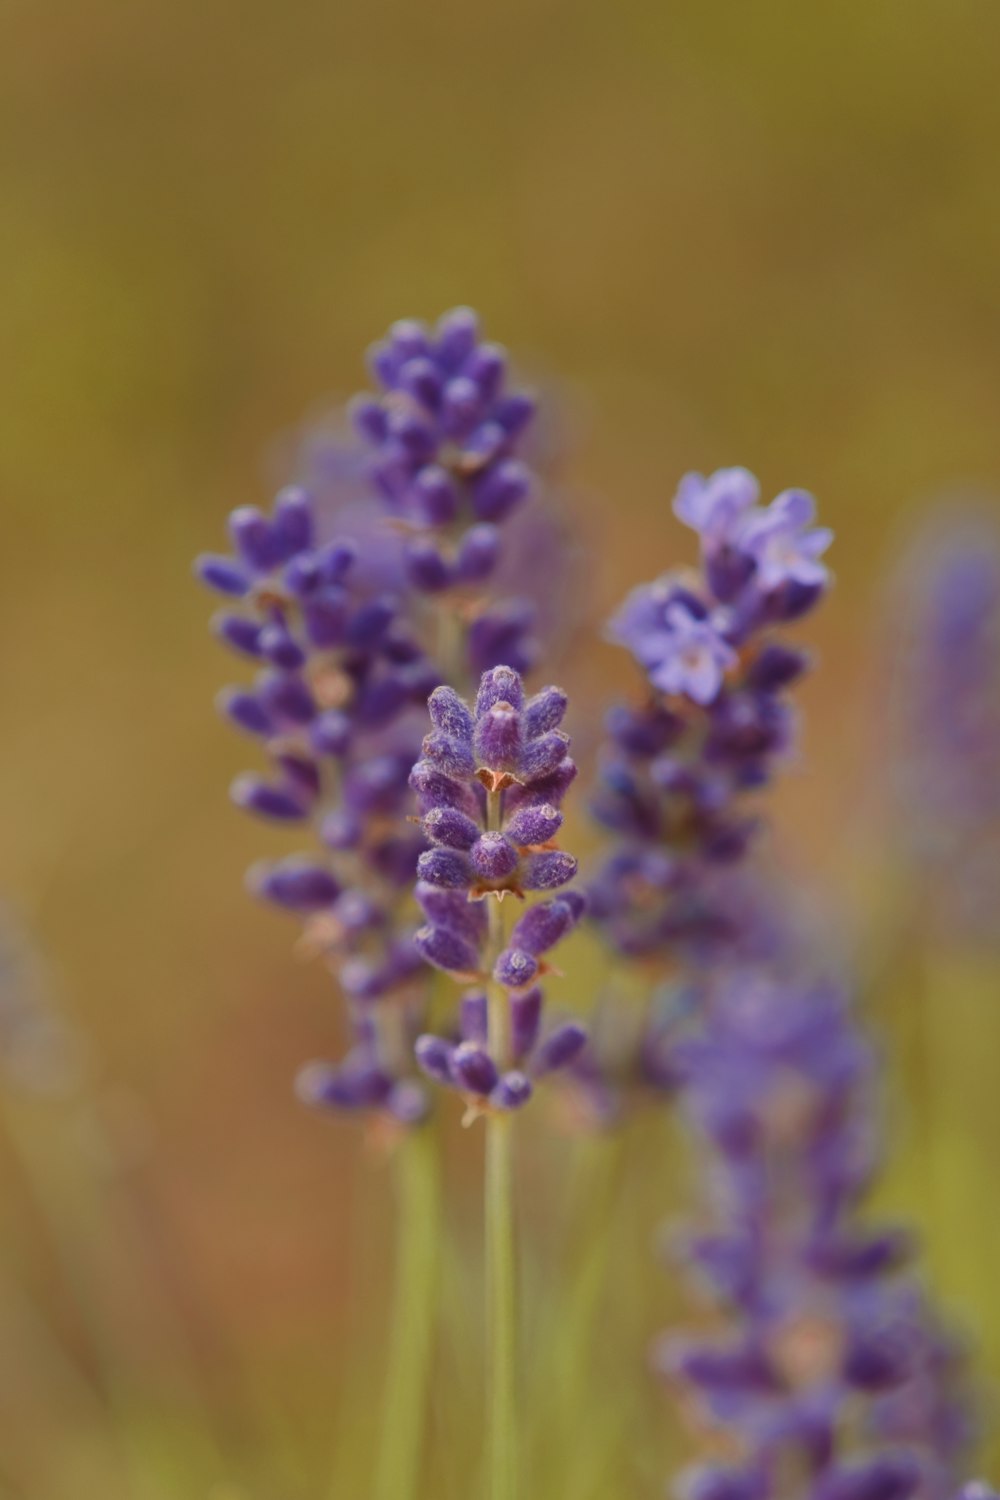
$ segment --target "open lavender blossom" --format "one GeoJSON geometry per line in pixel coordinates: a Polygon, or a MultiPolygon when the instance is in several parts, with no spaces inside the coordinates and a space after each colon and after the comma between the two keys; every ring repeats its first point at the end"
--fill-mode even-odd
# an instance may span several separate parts
{"type": "Polygon", "coordinates": [[[414,939],[425,961],[473,987],[464,1004],[461,1034],[456,1040],[424,1035],[417,1044],[417,1059],[428,1075],[504,1109],[520,1106],[530,1094],[530,1079],[571,1063],[584,1044],[584,1031],[574,1023],[542,1036],[542,992],[536,981],[547,972],[547,955],[579,921],[585,904],[579,892],[562,890],[575,876],[578,862],[554,843],[562,822],[560,804],[576,773],[561,724],[566,708],[565,694],[552,686],[527,699],[519,674],[505,666],[483,674],[474,709],[469,707],[452,688],[440,687],[430,696],[429,709],[434,728],[411,775],[423,832],[432,846],[419,857],[417,897],[427,920],[414,939]],[[508,995],[510,1031],[501,1057],[491,1055],[485,1029],[485,1001],[479,994],[481,985],[499,985],[508,995]],[[499,906],[503,898],[558,891],[562,894],[527,908],[504,941],[497,939],[499,906]]]}

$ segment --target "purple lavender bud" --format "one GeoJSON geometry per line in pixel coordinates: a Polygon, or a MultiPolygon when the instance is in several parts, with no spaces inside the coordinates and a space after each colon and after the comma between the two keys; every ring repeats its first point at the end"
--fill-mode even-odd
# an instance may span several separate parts
{"type": "Polygon", "coordinates": [[[268,573],[281,559],[281,546],[269,521],[256,507],[244,506],[232,512],[229,522],[230,535],[235,548],[241,557],[255,573],[268,573]]]}
{"type": "Polygon", "coordinates": [[[524,466],[515,460],[506,460],[486,469],[475,481],[473,487],[473,505],[476,516],[480,521],[497,522],[504,520],[527,496],[531,486],[530,475],[524,466]]]}
{"type": "Polygon", "coordinates": [[[308,809],[301,798],[285,789],[265,782],[253,774],[244,774],[233,782],[230,792],[232,800],[239,806],[258,815],[281,821],[300,821],[307,816],[308,809]]]}
{"type": "Polygon", "coordinates": [[[565,715],[568,703],[567,695],[560,689],[554,686],[548,686],[529,699],[524,708],[524,727],[526,736],[530,741],[559,728],[565,715]]]}
{"type": "Polygon", "coordinates": [[[450,587],[455,579],[454,568],[435,543],[428,539],[422,538],[408,541],[405,552],[408,576],[413,586],[425,593],[438,593],[450,587]]]}
{"type": "Polygon", "coordinates": [[[438,321],[435,332],[435,346],[438,360],[446,370],[455,371],[464,365],[476,346],[478,338],[478,320],[475,313],[467,307],[459,307],[443,315],[438,321]]]}
{"type": "Polygon", "coordinates": [[[429,760],[422,760],[415,765],[409,779],[409,784],[417,795],[421,812],[437,806],[450,806],[463,807],[469,804],[469,795],[466,787],[439,769],[435,763],[429,760]]]}
{"type": "Polygon", "coordinates": [[[385,1109],[400,1123],[407,1126],[414,1126],[422,1122],[429,1114],[430,1104],[426,1090],[414,1079],[402,1079],[394,1082],[385,1099],[385,1109]]]}
{"type": "Polygon", "coordinates": [[[530,1100],[533,1090],[531,1080],[522,1072],[512,1069],[502,1076],[490,1096],[490,1102],[495,1108],[506,1111],[520,1109],[530,1100]]]}
{"type": "Polygon", "coordinates": [[[336,539],[322,548],[318,555],[323,582],[328,585],[339,586],[352,570],[357,559],[358,551],[356,544],[348,539],[336,539]]]}
{"type": "Polygon", "coordinates": [[[276,498],[273,511],[273,526],[286,554],[290,557],[310,549],[314,541],[314,521],[312,501],[307,491],[296,485],[282,490],[276,498]]]}
{"type": "Polygon", "coordinates": [[[497,982],[509,989],[521,989],[531,984],[538,972],[538,963],[533,956],[519,949],[508,947],[499,956],[494,967],[493,976],[497,982]]]}
{"type": "Polygon", "coordinates": [[[322,910],[332,905],[339,895],[341,888],[330,870],[303,856],[293,856],[276,864],[255,866],[247,874],[248,887],[256,894],[290,910],[305,913],[322,910]]]}
{"type": "Polygon", "coordinates": [[[253,693],[235,689],[226,689],[219,695],[217,702],[220,709],[238,727],[254,735],[261,736],[270,735],[274,730],[274,719],[253,693]]]}
{"type": "Polygon", "coordinates": [[[432,885],[448,889],[464,889],[468,884],[468,867],[465,860],[456,852],[442,848],[434,848],[421,854],[417,866],[418,879],[432,885]]]}
{"type": "Polygon", "coordinates": [[[910,1500],[920,1486],[921,1472],[918,1461],[911,1454],[884,1454],[864,1463],[833,1468],[820,1477],[813,1492],[817,1500],[910,1500]]]}
{"type": "Polygon", "coordinates": [[[392,673],[367,683],[355,701],[354,712],[358,726],[367,729],[378,729],[391,722],[410,701],[410,689],[406,677],[398,673],[392,673]]]}
{"type": "Polygon", "coordinates": [[[411,499],[417,521],[427,526],[446,526],[456,519],[459,508],[459,494],[453,481],[445,471],[436,465],[427,465],[417,476],[411,489],[411,499]]]}
{"type": "Polygon", "coordinates": [[[341,588],[329,587],[308,598],[303,607],[303,619],[306,633],[311,644],[318,649],[328,649],[341,644],[346,636],[349,617],[349,605],[347,597],[341,588]]]}
{"type": "Polygon", "coordinates": [[[459,934],[448,928],[427,926],[419,929],[414,936],[414,944],[424,960],[436,968],[455,974],[475,974],[479,967],[479,956],[476,948],[459,934]]]}
{"type": "Polygon", "coordinates": [[[526,672],[534,662],[537,646],[531,636],[536,614],[535,607],[526,601],[516,599],[503,602],[484,611],[470,625],[468,637],[468,661],[472,670],[481,673],[503,662],[520,672],[526,672]]]}
{"type": "Polygon", "coordinates": [[[320,713],[310,725],[310,741],[317,754],[338,758],[346,754],[351,742],[353,729],[350,716],[342,711],[330,709],[320,713]]]}
{"type": "Polygon", "coordinates": [[[463,1040],[478,1043],[485,1046],[488,1040],[488,1012],[487,997],[484,991],[469,991],[463,995],[460,1005],[460,1032],[463,1040]]]}
{"type": "Polygon", "coordinates": [[[500,702],[492,705],[485,713],[478,715],[474,741],[475,759],[477,765],[493,772],[511,772],[519,765],[521,746],[521,732],[519,714],[510,705],[500,702]]]}
{"type": "Polygon", "coordinates": [[[434,411],[440,402],[442,382],[432,361],[425,356],[421,355],[408,360],[401,369],[398,376],[398,386],[420,402],[430,411],[434,411]]]}
{"type": "Polygon", "coordinates": [[[578,866],[576,858],[563,851],[553,850],[528,854],[523,861],[523,873],[521,883],[525,890],[551,890],[567,883],[575,876],[578,866]]]}
{"type": "Polygon", "coordinates": [[[755,691],[772,693],[790,685],[802,675],[808,665],[808,658],[803,652],[775,643],[770,643],[764,647],[748,669],[746,680],[747,687],[755,691]]]}
{"type": "Polygon", "coordinates": [[[500,554],[500,535],[496,526],[484,523],[472,527],[465,534],[460,544],[456,564],[457,581],[465,584],[478,583],[488,579],[496,568],[500,554]]]}
{"type": "Polygon", "coordinates": [[[529,990],[510,996],[511,1041],[514,1060],[521,1060],[531,1053],[537,1040],[541,1020],[543,1001],[542,990],[537,986],[529,990]]]}
{"type": "Polygon", "coordinates": [[[463,373],[477,385],[485,401],[491,402],[496,399],[503,381],[506,368],[506,353],[500,345],[484,343],[475,348],[463,366],[463,373]]]}
{"type": "Polygon", "coordinates": [[[468,707],[455,690],[448,686],[439,686],[433,691],[428,700],[428,710],[434,727],[450,739],[471,745],[475,725],[473,717],[468,707]]]}
{"type": "Polygon", "coordinates": [[[454,1082],[465,1091],[488,1096],[498,1084],[498,1072],[494,1061],[482,1046],[471,1042],[462,1042],[454,1049],[451,1059],[451,1071],[454,1082]]]}
{"type": "Polygon", "coordinates": [[[395,600],[387,596],[381,596],[364,603],[356,612],[350,622],[347,634],[348,644],[364,649],[371,649],[380,644],[395,617],[397,608],[395,600]]]}
{"type": "Polygon", "coordinates": [[[363,835],[362,824],[356,812],[341,807],[324,816],[319,830],[321,839],[326,846],[332,850],[347,851],[355,849],[360,845],[363,835]]]}
{"type": "Polygon", "coordinates": [[[195,561],[195,571],[200,581],[218,592],[231,596],[242,597],[250,590],[250,579],[245,570],[236,562],[229,557],[207,554],[202,554],[195,561]]]}
{"type": "Polygon", "coordinates": [[[475,382],[461,375],[449,381],[444,389],[441,416],[442,429],[450,437],[461,439],[471,431],[480,417],[482,410],[482,395],[475,382]]]}
{"type": "Polygon", "coordinates": [[[359,396],[352,399],[348,407],[348,413],[357,432],[366,442],[376,445],[381,444],[387,438],[387,425],[386,414],[379,402],[367,396],[359,396]]]}
{"type": "Polygon", "coordinates": [[[475,772],[475,763],[471,748],[463,741],[452,739],[438,731],[434,731],[423,739],[423,755],[429,760],[444,774],[452,778],[470,779],[475,772]]]}
{"type": "Polygon", "coordinates": [[[284,570],[284,582],[288,592],[300,600],[314,593],[322,586],[324,579],[321,561],[314,553],[302,553],[291,559],[284,570]]]}
{"type": "Polygon", "coordinates": [[[274,666],[285,670],[296,671],[304,665],[306,656],[302,648],[283,624],[272,622],[263,627],[260,634],[259,643],[262,656],[274,666]]]}
{"type": "Polygon", "coordinates": [[[519,673],[508,666],[500,665],[483,674],[477,695],[475,714],[477,721],[484,717],[495,704],[502,703],[508,704],[513,710],[520,710],[524,705],[523,685],[519,673]]]}
{"type": "Polygon", "coordinates": [[[273,715],[296,724],[309,724],[316,715],[316,706],[308,687],[301,677],[284,673],[264,674],[258,681],[258,692],[265,706],[273,715]]]}
{"type": "Polygon", "coordinates": [[[414,1053],[417,1063],[426,1074],[439,1083],[448,1084],[452,1083],[452,1059],[454,1047],[438,1035],[424,1034],[417,1038],[414,1049],[414,1053]]]}
{"type": "Polygon", "coordinates": [[[849,1343],[844,1357],[843,1377],[850,1386],[866,1392],[876,1392],[889,1389],[902,1383],[912,1370],[912,1350],[903,1330],[876,1326],[857,1332],[849,1343]]]}
{"type": "Polygon", "coordinates": [[[505,832],[509,840],[516,846],[521,847],[546,844],[555,837],[563,821],[561,813],[548,803],[541,803],[536,805],[523,807],[514,814],[505,826],[505,832]]]}
{"type": "Polygon", "coordinates": [[[215,616],[211,622],[213,631],[222,642],[242,654],[256,658],[260,657],[260,641],[261,627],[257,622],[246,617],[227,613],[222,613],[215,616]]]}
{"type": "Polygon", "coordinates": [[[502,399],[497,405],[494,413],[495,419],[510,439],[516,437],[529,426],[536,413],[536,403],[531,397],[522,393],[517,393],[502,399]]]}
{"type": "Polygon", "coordinates": [[[488,919],[484,903],[469,900],[465,890],[447,889],[420,882],[416,888],[416,899],[431,925],[447,927],[464,934],[470,942],[477,943],[485,936],[488,919]]]}
{"type": "Polygon", "coordinates": [[[505,880],[518,868],[518,853],[502,833],[486,833],[481,836],[471,851],[470,857],[473,869],[482,880],[491,882],[505,880]]]}
{"type": "Polygon", "coordinates": [[[684,1475],[679,1490],[682,1500],[767,1500],[769,1487],[763,1475],[755,1470],[716,1466],[700,1466],[690,1470],[684,1475]]]}
{"type": "Polygon", "coordinates": [[[576,923],[580,913],[577,903],[571,902],[567,897],[539,903],[528,910],[517,922],[512,930],[510,944],[537,956],[554,947],[576,923]]]}
{"type": "Polygon", "coordinates": [[[480,826],[464,813],[454,808],[435,808],[425,815],[422,825],[427,836],[436,844],[448,848],[467,852],[473,848],[480,836],[480,826]]]}
{"type": "Polygon", "coordinates": [[[370,1059],[362,1061],[358,1059],[337,1069],[321,1063],[310,1064],[300,1070],[296,1080],[296,1093],[302,1102],[313,1107],[359,1108],[368,1107],[383,1102],[391,1087],[391,1082],[381,1068],[370,1059]]]}
{"type": "Polygon", "coordinates": [[[587,1030],[577,1022],[569,1022],[555,1029],[542,1041],[532,1060],[532,1071],[537,1077],[565,1067],[575,1060],[586,1044],[587,1040],[587,1030]]]}
{"type": "Polygon", "coordinates": [[[553,731],[530,741],[521,755],[518,767],[519,777],[522,781],[529,784],[537,782],[553,774],[566,756],[569,743],[567,736],[560,731],[553,731]]]}

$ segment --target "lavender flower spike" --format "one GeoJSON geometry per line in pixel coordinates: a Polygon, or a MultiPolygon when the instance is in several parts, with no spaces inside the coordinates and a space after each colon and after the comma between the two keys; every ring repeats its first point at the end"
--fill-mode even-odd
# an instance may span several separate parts
{"type": "MultiPolygon", "coordinates": [[[[496,1109],[518,1108],[531,1096],[530,1080],[567,1066],[583,1048],[585,1033],[573,1023],[539,1040],[541,991],[535,982],[547,972],[546,954],[575,927],[583,913],[583,896],[570,890],[534,905],[516,922],[506,944],[495,939],[500,925],[489,918],[488,904],[532,892],[560,891],[576,875],[576,860],[553,843],[562,821],[560,804],[576,773],[561,724],[566,708],[565,695],[552,686],[527,699],[519,674],[506,666],[484,673],[474,708],[449,687],[436,688],[428,704],[433,727],[411,776],[423,831],[432,847],[418,859],[417,899],[427,919],[414,941],[424,960],[468,985],[499,985],[507,994],[511,1034],[495,1056],[483,1036],[482,1008],[471,991],[462,1010],[465,1033],[452,1044],[447,1076],[465,1095],[488,1099],[496,1109]]],[[[446,1082],[441,1062],[448,1039],[425,1036],[417,1044],[417,1060],[431,1078],[446,1082]]]]}

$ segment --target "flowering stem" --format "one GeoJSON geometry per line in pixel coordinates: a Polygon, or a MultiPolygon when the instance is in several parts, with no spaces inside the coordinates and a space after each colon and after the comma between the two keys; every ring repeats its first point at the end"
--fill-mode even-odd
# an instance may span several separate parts
{"type": "MultiPolygon", "coordinates": [[[[487,1377],[489,1500],[517,1500],[518,1438],[516,1404],[516,1352],[517,1348],[512,1116],[493,1111],[486,1116],[485,1213],[488,1368],[487,1377]]],[[[508,996],[501,985],[491,980],[488,990],[488,1024],[490,1051],[501,1068],[509,1055],[508,996]]],[[[503,917],[499,900],[490,901],[489,949],[491,956],[499,952],[503,944],[503,917]]]]}
{"type": "Polygon", "coordinates": [[[430,1126],[412,1129],[397,1150],[395,1161],[397,1202],[397,1254],[392,1311],[392,1331],[384,1397],[382,1431],[374,1493],[376,1500],[414,1500],[419,1492],[422,1451],[430,1367],[439,1251],[440,1210],[438,1153],[430,1126]]]}

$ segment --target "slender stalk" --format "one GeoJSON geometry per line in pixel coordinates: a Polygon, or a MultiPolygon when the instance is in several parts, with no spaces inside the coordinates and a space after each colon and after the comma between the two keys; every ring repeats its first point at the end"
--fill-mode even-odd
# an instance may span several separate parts
{"type": "MultiPolygon", "coordinates": [[[[516,1268],[513,1198],[513,1117],[492,1111],[486,1118],[485,1179],[485,1240],[486,1246],[488,1467],[490,1500],[516,1500],[518,1492],[517,1337],[516,1268]]],[[[508,998],[503,987],[491,981],[488,990],[488,1025],[490,1050],[499,1067],[505,1066],[510,1053],[508,998]]],[[[492,900],[489,911],[489,944],[490,966],[503,945],[503,918],[500,900],[492,900]]]]}
{"type": "Polygon", "coordinates": [[[413,1500],[419,1494],[433,1338],[439,1253],[440,1205],[438,1152],[431,1126],[413,1128],[397,1150],[395,1161],[397,1202],[397,1252],[389,1360],[385,1386],[381,1439],[374,1491],[375,1500],[413,1500]]]}

